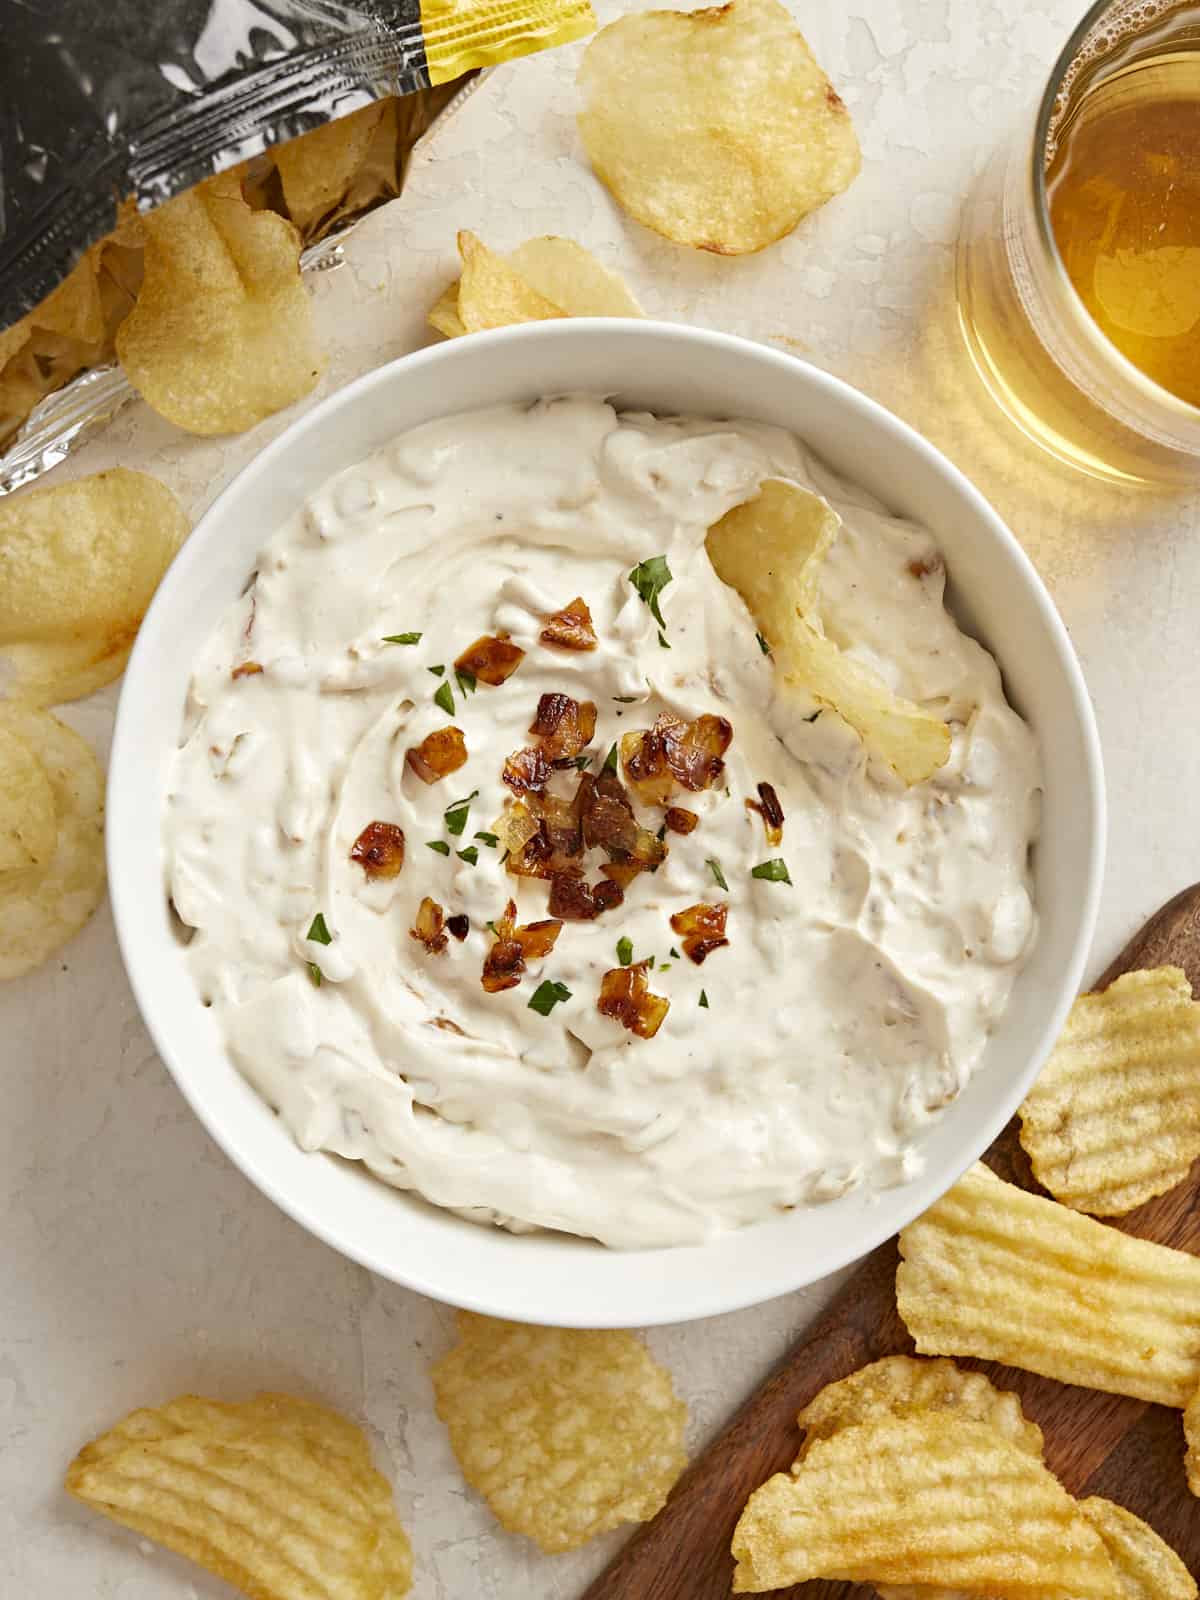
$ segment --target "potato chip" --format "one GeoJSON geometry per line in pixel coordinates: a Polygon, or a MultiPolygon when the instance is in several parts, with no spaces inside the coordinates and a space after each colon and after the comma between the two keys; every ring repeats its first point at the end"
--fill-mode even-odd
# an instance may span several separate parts
{"type": "Polygon", "coordinates": [[[1016,1446],[1040,1461],[1043,1447],[1042,1431],[1036,1424],[1025,1419],[1017,1394],[997,1389],[982,1373],[961,1371],[949,1360],[923,1360],[891,1355],[823,1388],[797,1418],[806,1438],[792,1471],[799,1471],[811,1447],[847,1427],[873,1421],[880,1416],[906,1417],[935,1411],[949,1413],[970,1421],[986,1423],[1016,1446]]]}
{"type": "MultiPolygon", "coordinates": [[[[0,789],[4,784],[3,753],[15,743],[24,753],[16,758],[23,763],[30,756],[40,769],[52,798],[53,847],[45,860],[13,872],[0,872],[0,980],[15,978],[39,965],[85,925],[103,896],[105,880],[103,825],[103,777],[94,753],[79,735],[45,712],[8,707],[0,708],[0,789]]],[[[36,776],[26,790],[31,846],[40,851],[46,834],[45,794],[36,776]]],[[[7,820],[0,799],[0,840],[7,820]]]]}
{"type": "Polygon", "coordinates": [[[411,1550],[393,1507],[390,1485],[373,1467],[365,1435],[337,1413],[283,1394],[265,1394],[235,1406],[187,1395],[159,1409],[136,1412],[80,1452],[66,1474],[66,1488],[77,1498],[116,1521],[180,1553],[257,1600],[397,1600],[411,1585],[411,1550]]]}
{"type": "Polygon", "coordinates": [[[449,338],[463,337],[468,332],[461,319],[458,308],[460,282],[456,279],[443,293],[427,315],[427,323],[438,332],[449,338]]]}
{"type": "Polygon", "coordinates": [[[145,215],[145,273],[137,302],[116,333],[117,354],[130,381],[152,407],[180,427],[202,435],[242,431],[309,392],[319,378],[322,362],[316,347],[312,308],[299,274],[300,237],[291,223],[269,211],[253,211],[244,201],[237,176],[226,174],[206,181],[145,215]]]}
{"type": "Polygon", "coordinates": [[[459,1313],[459,1343],[432,1371],[438,1414],[446,1425],[462,1472],[507,1530],[527,1535],[548,1552],[567,1551],[624,1522],[649,1520],[660,1508],[686,1462],[683,1441],[686,1407],[674,1394],[670,1377],[630,1332],[541,1328],[459,1313]]]}
{"type": "Polygon", "coordinates": [[[183,512],[169,489],[147,474],[117,468],[86,478],[4,498],[0,503],[0,706],[7,699],[42,706],[80,697],[111,681],[122,671],[143,616],[163,574],[189,530],[183,512]]]}
{"type": "Polygon", "coordinates": [[[840,530],[840,519],[821,497],[785,479],[764,480],[756,497],[735,507],[708,530],[706,548],[717,575],[742,595],[786,680],[803,686],[815,699],[837,712],[860,736],[869,750],[876,752],[910,785],[926,780],[947,761],[952,741],[947,723],[921,707],[894,694],[874,672],[844,652],[820,630],[817,612],[820,561],[840,530]]]}
{"type": "Polygon", "coordinates": [[[564,317],[565,313],[541,295],[501,256],[491,251],[472,233],[460,230],[457,244],[464,265],[458,293],[458,314],[466,332],[471,333],[518,323],[564,317]]]}
{"type": "Polygon", "coordinates": [[[901,1417],[883,1414],[813,1444],[797,1474],[777,1474],[751,1496],[733,1534],[734,1592],[759,1592],[819,1578],[875,1583],[949,1586],[975,1593],[1020,1594],[1024,1600],[1118,1600],[1113,1572],[1099,1537],[1058,1482],[1039,1461],[989,1426],[946,1411],[901,1417]]]}
{"type": "MultiPolygon", "coordinates": [[[[573,240],[552,235],[528,240],[506,258],[492,255],[492,261],[506,264],[536,296],[554,308],[554,314],[570,316],[640,317],[644,315],[622,280],[573,240]]],[[[465,326],[460,313],[461,281],[449,285],[427,316],[429,324],[447,337],[459,337],[472,330],[465,326]]],[[[537,319],[525,314],[509,317],[510,322],[541,319],[551,314],[540,308],[537,319]]],[[[511,305],[520,311],[528,302],[512,289],[511,305]]],[[[498,310],[502,303],[501,294],[491,288],[491,305],[498,310]]],[[[460,253],[466,240],[479,244],[471,234],[459,233],[460,253]]],[[[502,325],[491,321],[488,326],[502,325]]]]}
{"type": "Polygon", "coordinates": [[[1126,973],[1104,991],[1078,997],[1046,1066],[1020,1109],[1020,1137],[1038,1181],[1063,1204],[1094,1215],[1121,1215],[1182,1182],[1200,1151],[1200,1004],[1193,1002],[1190,982],[1178,967],[1126,973]]]}
{"type": "Polygon", "coordinates": [[[1099,1497],[1089,1497],[1079,1502],[1079,1508],[1099,1534],[1118,1579],[1118,1593],[1122,1600],[1197,1600],[1197,1586],[1180,1557],[1143,1521],[1125,1508],[1099,1497]]]}
{"type": "Polygon", "coordinates": [[[900,1236],[901,1263],[896,1278],[897,1305],[919,1353],[967,1356],[995,1360],[1062,1381],[1183,1408],[1200,1382],[1200,1259],[1129,1235],[998,1179],[979,1164],[900,1236]]]}
{"type": "Polygon", "coordinates": [[[1188,1398],[1184,1411],[1183,1420],[1186,1445],[1185,1464],[1188,1486],[1193,1495],[1200,1497],[1200,1388],[1196,1388],[1188,1398]]]}
{"type": "Polygon", "coordinates": [[[53,792],[47,775],[39,760],[21,740],[0,724],[0,893],[11,884],[14,874],[35,871],[47,865],[56,848],[57,826],[53,792]]]}
{"type": "Polygon", "coordinates": [[[365,158],[376,129],[384,115],[386,101],[378,101],[324,124],[271,150],[271,157],[280,177],[289,218],[303,233],[336,207],[365,158]]]}
{"type": "Polygon", "coordinates": [[[731,0],[730,4],[699,11],[653,11],[625,16],[603,28],[587,48],[578,78],[586,104],[578,119],[583,142],[595,171],[628,215],[671,240],[726,256],[754,252],[789,233],[804,216],[846,188],[861,168],[861,154],[847,109],[814,58],[788,9],[777,0],[731,0]]]}

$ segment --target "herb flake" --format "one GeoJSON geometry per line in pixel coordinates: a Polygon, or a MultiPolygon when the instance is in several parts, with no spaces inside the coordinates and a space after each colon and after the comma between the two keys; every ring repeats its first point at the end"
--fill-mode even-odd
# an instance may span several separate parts
{"type": "Polygon", "coordinates": [[[497,834],[490,832],[481,830],[475,832],[473,837],[480,840],[490,848],[494,849],[498,847],[499,839],[497,834]]]}
{"type": "Polygon", "coordinates": [[[616,773],[618,766],[618,747],[615,742],[611,748],[605,761],[602,770],[603,773],[616,773]]]}
{"type": "Polygon", "coordinates": [[[321,987],[323,974],[320,968],[316,963],[310,962],[307,964],[310,980],[315,988],[321,987]]]}
{"type": "Polygon", "coordinates": [[[699,1006],[706,1009],[710,1008],[708,998],[705,990],[702,989],[699,998],[699,1006]]]}
{"type": "Polygon", "coordinates": [[[629,579],[661,629],[666,626],[659,604],[659,597],[662,591],[674,579],[664,554],[659,555],[638,564],[629,574],[629,579]]]}
{"type": "Polygon", "coordinates": [[[456,853],[460,859],[473,866],[477,864],[478,858],[478,847],[471,845],[457,851],[456,853]]]}
{"type": "Polygon", "coordinates": [[[319,912],[314,916],[306,937],[310,941],[327,946],[332,943],[332,936],[328,929],[323,913],[319,912]]]}
{"type": "Polygon", "coordinates": [[[782,858],[774,858],[753,867],[751,871],[751,878],[773,882],[781,882],[790,885],[792,884],[786,863],[782,858]]]}
{"type": "Polygon", "coordinates": [[[418,644],[423,636],[421,632],[408,632],[394,635],[384,636],[382,642],[399,645],[410,646],[418,644]]]}
{"type": "Polygon", "coordinates": [[[622,968],[632,965],[633,949],[632,941],[627,937],[621,937],[617,942],[616,949],[618,960],[622,968]]]}
{"type": "Polygon", "coordinates": [[[468,796],[461,800],[452,803],[446,810],[444,814],[445,829],[454,836],[461,836],[465,829],[471,803],[478,795],[479,791],[475,790],[468,796]]]}
{"type": "Polygon", "coordinates": [[[469,693],[475,693],[477,686],[477,680],[475,675],[469,671],[455,668],[455,676],[461,696],[465,699],[469,693]]]}
{"type": "Polygon", "coordinates": [[[755,636],[760,649],[763,655],[767,656],[771,656],[771,648],[768,642],[760,632],[756,632],[755,636]]]}
{"type": "Polygon", "coordinates": [[[681,959],[680,953],[678,949],[674,947],[670,947],[669,952],[670,956],[677,960],[681,959]]]}
{"type": "Polygon", "coordinates": [[[427,671],[439,678],[445,675],[445,665],[435,665],[427,667],[427,671]]]}
{"type": "Polygon", "coordinates": [[[545,980],[537,988],[528,1003],[528,1008],[534,1010],[544,1017],[548,1017],[555,1005],[571,998],[571,991],[562,983],[545,980]]]}
{"type": "Polygon", "coordinates": [[[427,847],[436,852],[445,856],[449,856],[450,852],[450,846],[443,840],[428,841],[427,847]]]}
{"type": "Polygon", "coordinates": [[[709,868],[718,887],[727,892],[728,892],[728,885],[719,862],[716,858],[708,858],[705,863],[709,868]]]}
{"type": "Polygon", "coordinates": [[[612,697],[613,701],[623,704],[630,704],[635,703],[637,697],[632,695],[619,695],[612,697]]]}
{"type": "Polygon", "coordinates": [[[658,642],[661,648],[669,650],[671,647],[665,636],[664,632],[660,629],[658,636],[658,642]]]}
{"type": "Polygon", "coordinates": [[[443,682],[434,696],[434,703],[448,715],[453,716],[455,709],[452,690],[449,682],[443,682]]]}

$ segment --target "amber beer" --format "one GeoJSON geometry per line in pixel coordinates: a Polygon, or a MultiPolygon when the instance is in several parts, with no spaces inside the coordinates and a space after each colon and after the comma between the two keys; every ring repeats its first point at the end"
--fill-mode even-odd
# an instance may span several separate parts
{"type": "Polygon", "coordinates": [[[1098,477],[1130,483],[1200,483],[1200,0],[1105,0],[1088,14],[1059,58],[1036,115],[1012,147],[998,153],[968,202],[958,252],[958,313],[968,350],[988,390],[1024,433],[1055,456],[1098,477]]]}

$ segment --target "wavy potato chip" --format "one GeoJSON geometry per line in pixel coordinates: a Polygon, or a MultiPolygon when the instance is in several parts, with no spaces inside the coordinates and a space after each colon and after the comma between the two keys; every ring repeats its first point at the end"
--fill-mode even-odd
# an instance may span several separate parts
{"type": "Polygon", "coordinates": [[[272,148],[271,158],[280,176],[288,216],[302,233],[338,205],[364,159],[372,139],[385,113],[386,101],[380,100],[323,124],[298,137],[272,148]]]}
{"type": "Polygon", "coordinates": [[[464,337],[468,331],[461,319],[458,308],[460,282],[456,279],[442,294],[427,315],[427,323],[436,331],[448,338],[464,337]]]}
{"type": "Polygon", "coordinates": [[[24,742],[0,723],[0,895],[16,874],[26,874],[46,866],[56,849],[57,825],[53,791],[43,765],[24,742]]]}
{"type": "Polygon", "coordinates": [[[190,529],[176,498],[163,484],[143,473],[116,467],[101,474],[0,499],[0,707],[8,699],[36,705],[56,704],[88,694],[120,675],[141,621],[162,576],[190,529]]]}
{"type": "Polygon", "coordinates": [[[467,1483],[483,1495],[497,1519],[509,1531],[526,1535],[548,1552],[567,1551],[622,1523],[648,1520],[658,1511],[686,1463],[683,1441],[686,1408],[674,1393],[669,1375],[630,1332],[545,1328],[511,1323],[459,1312],[459,1342],[431,1371],[438,1410],[467,1483]]]}
{"type": "Polygon", "coordinates": [[[227,1404],[186,1396],[156,1410],[137,1411],[81,1451],[67,1471],[66,1488],[80,1501],[192,1560],[255,1600],[396,1600],[411,1586],[412,1564],[409,1542],[396,1516],[389,1484],[373,1467],[365,1435],[344,1418],[326,1408],[282,1394],[263,1394],[244,1404],[227,1404]]]}
{"type": "Polygon", "coordinates": [[[1019,1594],[1026,1600],[1117,1600],[1114,1575],[1099,1537],[1058,1482],[1038,1460],[987,1425],[942,1411],[904,1417],[880,1415],[814,1443],[796,1475],[777,1474],[751,1496],[733,1534],[734,1592],[759,1592],[819,1578],[874,1583],[953,1587],[974,1593],[1019,1594]]]}
{"type": "Polygon", "coordinates": [[[630,217],[673,241],[727,256],[757,251],[790,232],[804,216],[846,188],[861,168],[861,153],[847,109],[815,59],[788,9],[777,0],[730,0],[729,4],[699,11],[651,11],[624,16],[600,30],[585,52],[578,78],[585,104],[578,120],[584,147],[597,174],[630,217]]]}
{"type": "Polygon", "coordinates": [[[1183,1417],[1184,1432],[1186,1443],[1185,1464],[1188,1486],[1193,1495],[1200,1497],[1200,1388],[1196,1388],[1186,1402],[1183,1417]]]}
{"type": "Polygon", "coordinates": [[[991,1359],[1074,1384],[1183,1408],[1200,1384],[1200,1258],[1126,1234],[997,1178],[979,1164],[900,1235],[901,1262],[896,1277],[897,1307],[920,1353],[991,1359]]]}
{"type": "Polygon", "coordinates": [[[117,354],[131,383],[155,410],[185,430],[205,435],[243,431],[309,392],[319,378],[322,362],[316,344],[312,308],[299,273],[300,238],[294,225],[270,211],[253,211],[244,200],[236,173],[209,179],[145,215],[145,273],[136,304],[116,333],[117,354]]]}
{"type": "Polygon", "coordinates": [[[1088,1497],[1079,1502],[1079,1508],[1099,1534],[1117,1576],[1119,1600],[1197,1600],[1197,1586],[1180,1557],[1146,1523],[1123,1507],[1100,1497],[1088,1497]]]}
{"type": "Polygon", "coordinates": [[[948,1360],[920,1360],[905,1356],[892,1356],[881,1359],[822,1389],[796,1419],[806,1436],[792,1472],[799,1471],[812,1446],[847,1427],[872,1421],[881,1416],[909,1417],[940,1411],[966,1420],[988,1424],[1017,1447],[1041,1461],[1044,1440],[1039,1426],[1025,1418],[1017,1394],[997,1389],[982,1373],[961,1371],[948,1360]]]}
{"type": "Polygon", "coordinates": [[[535,290],[524,277],[501,256],[490,250],[473,234],[465,230],[458,233],[457,241],[463,267],[458,293],[458,315],[466,332],[470,333],[517,323],[562,318],[566,313],[535,290]]]}
{"type": "Polygon", "coordinates": [[[840,530],[841,520],[821,497],[785,479],[766,479],[755,497],[733,508],[709,529],[705,545],[716,574],[742,595],[786,679],[804,687],[813,697],[833,710],[910,785],[926,780],[946,762],[952,746],[948,724],[918,705],[894,694],[874,672],[845,653],[820,631],[817,612],[820,561],[840,530]]]}
{"type": "MultiPolygon", "coordinates": [[[[0,871],[0,980],[16,978],[40,965],[86,923],[103,897],[105,878],[103,823],[103,776],[93,751],[79,735],[45,712],[0,706],[0,842],[13,814],[5,809],[12,802],[5,794],[5,750],[28,773],[28,760],[34,760],[51,795],[53,840],[46,858],[11,872],[0,871]]],[[[29,806],[39,808],[40,814],[27,813],[32,845],[40,852],[46,837],[45,793],[40,780],[27,777],[22,781],[29,806]]]]}
{"type": "Polygon", "coordinates": [[[1177,967],[1125,973],[1103,992],[1080,995],[1045,1067],[1020,1109],[1020,1137],[1038,1181],[1061,1203],[1094,1215],[1121,1215],[1182,1182],[1200,1151],[1200,1011],[1185,973],[1177,967]]]}
{"type": "MultiPolygon", "coordinates": [[[[644,317],[642,311],[619,276],[607,268],[574,240],[553,235],[528,240],[505,257],[491,255],[484,303],[475,307],[491,316],[500,314],[506,306],[523,314],[510,316],[509,321],[541,320],[549,316],[542,301],[560,316],[644,317]],[[496,262],[504,263],[540,299],[534,302],[518,292],[508,277],[490,276],[496,262]],[[536,317],[524,314],[530,305],[539,313],[536,317]]],[[[470,331],[460,313],[461,280],[448,286],[427,316],[428,323],[447,337],[459,337],[470,331]]],[[[473,234],[459,233],[460,253],[480,244],[473,234]]],[[[490,320],[488,326],[504,325],[490,320]]],[[[478,280],[473,292],[479,294],[478,280]]]]}

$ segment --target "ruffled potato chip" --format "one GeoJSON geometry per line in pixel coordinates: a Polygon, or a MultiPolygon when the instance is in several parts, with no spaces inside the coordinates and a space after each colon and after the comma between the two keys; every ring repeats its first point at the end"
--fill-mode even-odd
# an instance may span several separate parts
{"type": "Polygon", "coordinates": [[[172,492],[151,476],[119,467],[98,475],[0,499],[0,698],[40,706],[86,696],[121,673],[143,616],[162,577],[190,528],[172,492]]]}
{"type": "Polygon", "coordinates": [[[767,479],[755,497],[733,508],[709,530],[705,546],[717,575],[742,595],[786,680],[802,685],[816,700],[832,709],[859,734],[867,748],[882,757],[909,786],[926,780],[947,761],[952,746],[948,724],[920,706],[894,694],[875,673],[842,650],[821,631],[817,611],[820,561],[840,530],[840,519],[821,497],[787,480],[767,479]]]}
{"type": "Polygon", "coordinates": [[[1079,996],[1045,1067],[1020,1109],[1020,1141],[1030,1157],[1035,1178],[1061,1203],[1096,1216],[1121,1215],[1182,1183],[1200,1152],[1200,1005],[1193,1001],[1190,981],[1180,968],[1165,967],[1125,974],[1102,992],[1079,996]]]}
{"type": "Polygon", "coordinates": [[[941,1411],[968,1421],[986,1423],[1020,1449],[1040,1461],[1044,1442],[1040,1427],[1025,1418],[1017,1394],[997,1389],[982,1373],[962,1371],[948,1360],[921,1360],[899,1355],[881,1359],[822,1389],[796,1419],[806,1436],[793,1470],[798,1472],[813,1445],[849,1426],[856,1426],[885,1415],[905,1417],[941,1411]]]}
{"type": "Polygon", "coordinates": [[[520,1325],[460,1312],[458,1345],[432,1368],[436,1402],[465,1478],[485,1499],[504,1528],[528,1536],[548,1552],[567,1551],[624,1522],[649,1520],[658,1511],[687,1461],[682,1443],[686,1409],[674,1394],[670,1378],[632,1334],[622,1331],[585,1331],[520,1325]]]}
{"type": "Polygon", "coordinates": [[[1184,1408],[1183,1420],[1186,1445],[1185,1464],[1188,1486],[1193,1495],[1200,1497],[1200,1388],[1196,1388],[1189,1397],[1184,1408]]]}
{"type": "Polygon", "coordinates": [[[1002,1181],[979,1163],[899,1236],[901,1260],[896,1279],[897,1307],[920,1353],[989,1359],[1082,1386],[1182,1408],[1200,1385],[1200,1258],[1127,1234],[1002,1181]]]}
{"type": "Polygon", "coordinates": [[[696,11],[650,11],[625,16],[603,28],[587,48],[578,77],[585,104],[578,121],[583,142],[596,173],[630,217],[675,242],[727,256],[757,251],[790,232],[804,216],[846,188],[861,168],[860,149],[847,109],[815,59],[788,9],[777,0],[731,0],[727,5],[696,11]]]}
{"type": "Polygon", "coordinates": [[[131,383],[154,409],[180,427],[200,435],[244,431],[312,390],[323,366],[316,344],[312,308],[299,274],[300,235],[291,223],[269,211],[253,211],[245,202],[235,173],[208,180],[145,215],[145,273],[137,302],[116,333],[117,354],[131,383]]]}
{"type": "Polygon", "coordinates": [[[1142,1520],[1124,1508],[1100,1497],[1090,1497],[1079,1502],[1079,1508],[1099,1534],[1117,1576],[1119,1600],[1197,1600],[1197,1586],[1180,1557],[1142,1520]]]}
{"type": "Polygon", "coordinates": [[[733,1534],[734,1592],[759,1592],[819,1578],[871,1583],[953,1587],[977,1594],[1020,1594],[1026,1600],[1118,1600],[1113,1571],[1100,1538],[1065,1490],[1038,1460],[987,1425],[942,1411],[904,1417],[881,1415],[814,1443],[796,1475],[777,1474],[752,1495],[733,1534]]]}
{"type": "Polygon", "coordinates": [[[117,1522],[185,1556],[255,1600],[396,1600],[411,1586],[411,1549],[393,1508],[390,1486],[372,1465],[365,1435],[337,1413],[283,1394],[265,1394],[237,1406],[186,1396],[159,1409],[137,1411],[81,1451],[66,1473],[66,1488],[78,1499],[117,1522]]]}
{"type": "MultiPolygon", "coordinates": [[[[644,314],[621,279],[573,240],[552,236],[530,239],[504,258],[493,255],[492,260],[504,262],[524,283],[560,316],[640,317],[644,314]]],[[[430,325],[447,337],[459,337],[471,330],[464,323],[460,311],[461,281],[449,286],[427,316],[430,325]]],[[[539,317],[513,316],[510,321],[543,319],[549,314],[539,307],[539,317]]],[[[508,303],[517,309],[525,307],[526,300],[514,296],[508,303]]],[[[501,305],[492,283],[487,290],[493,297],[495,309],[501,305]]],[[[465,241],[474,241],[474,235],[459,234],[460,252],[465,241]]]]}
{"type": "Polygon", "coordinates": [[[16,978],[40,965],[87,922],[102,898],[105,882],[102,773],[91,747],[75,732],[45,712],[4,707],[0,712],[0,847],[19,814],[9,808],[21,804],[21,794],[7,788],[5,761],[11,759],[26,776],[17,780],[24,795],[27,863],[13,871],[0,871],[0,980],[16,978]],[[32,858],[43,853],[49,819],[53,827],[52,847],[41,860],[32,858]],[[48,819],[45,808],[47,786],[53,806],[48,819]],[[40,776],[28,777],[30,760],[40,771],[40,776]]]}
{"type": "Polygon", "coordinates": [[[387,101],[378,101],[324,124],[271,150],[271,155],[281,181],[289,218],[303,233],[338,205],[363,162],[372,139],[384,115],[387,101]]]}

